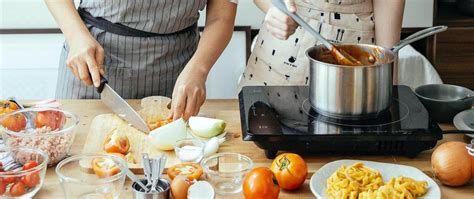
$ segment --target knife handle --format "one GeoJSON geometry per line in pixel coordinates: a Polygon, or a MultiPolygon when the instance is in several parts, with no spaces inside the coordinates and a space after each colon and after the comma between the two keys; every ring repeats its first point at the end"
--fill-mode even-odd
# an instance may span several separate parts
{"type": "Polygon", "coordinates": [[[101,75],[100,76],[100,85],[101,86],[97,87],[97,91],[98,93],[102,93],[103,89],[105,84],[108,83],[108,80],[104,77],[101,75]]]}

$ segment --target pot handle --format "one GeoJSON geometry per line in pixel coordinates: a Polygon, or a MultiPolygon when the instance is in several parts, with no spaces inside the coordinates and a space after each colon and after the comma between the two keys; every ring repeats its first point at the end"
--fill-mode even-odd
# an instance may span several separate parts
{"type": "Polygon", "coordinates": [[[411,43],[419,40],[426,37],[436,34],[440,32],[446,31],[448,27],[446,26],[434,26],[436,27],[432,27],[421,30],[411,35],[400,41],[391,48],[391,51],[396,52],[397,52],[402,48],[411,43]]]}

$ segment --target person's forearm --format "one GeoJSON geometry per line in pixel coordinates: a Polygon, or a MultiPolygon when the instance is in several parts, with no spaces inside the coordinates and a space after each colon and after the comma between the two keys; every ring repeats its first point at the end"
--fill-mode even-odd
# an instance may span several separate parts
{"type": "Polygon", "coordinates": [[[270,7],[271,5],[271,0],[254,0],[254,2],[257,6],[259,8],[264,12],[266,13],[270,7]]]}
{"type": "Polygon", "coordinates": [[[81,37],[91,37],[91,35],[83,22],[80,17],[72,0],[45,0],[46,4],[59,26],[64,35],[65,35],[66,39],[69,43],[74,40],[81,37]]]}
{"type": "Polygon", "coordinates": [[[405,0],[373,0],[374,13],[375,23],[375,29],[376,45],[382,46],[386,48],[390,48],[396,43],[400,40],[402,22],[404,10],[405,0]]]}
{"type": "Polygon", "coordinates": [[[191,67],[196,67],[197,71],[202,75],[207,76],[210,70],[226,47],[232,37],[236,10],[236,6],[232,4],[231,8],[219,13],[219,15],[212,16],[208,9],[206,20],[205,28],[203,32],[196,51],[191,59],[187,65],[191,67]]]}

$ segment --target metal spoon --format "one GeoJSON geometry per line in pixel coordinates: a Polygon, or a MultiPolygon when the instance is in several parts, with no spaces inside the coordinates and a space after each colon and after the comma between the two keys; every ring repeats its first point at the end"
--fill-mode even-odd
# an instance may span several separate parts
{"type": "Polygon", "coordinates": [[[132,181],[137,183],[141,188],[147,192],[149,191],[147,187],[143,184],[137,176],[127,168],[125,168],[126,173],[127,177],[129,177],[132,181]]]}
{"type": "Polygon", "coordinates": [[[326,48],[330,50],[332,55],[336,59],[339,64],[346,65],[354,66],[358,65],[362,65],[362,63],[343,50],[342,49],[338,49],[332,44],[323,37],[314,29],[301,18],[301,17],[294,13],[289,11],[286,6],[286,5],[283,0],[273,0],[272,2],[274,6],[289,16],[294,20],[307,31],[319,40],[326,48]]]}
{"type": "Polygon", "coordinates": [[[474,95],[466,95],[466,96],[458,100],[465,100],[470,99],[474,99],[474,95]]]}
{"type": "Polygon", "coordinates": [[[151,170],[149,156],[147,153],[142,153],[142,162],[145,176],[147,180],[147,187],[151,182],[151,170]]]}
{"type": "Polygon", "coordinates": [[[156,189],[156,185],[157,185],[160,178],[159,170],[160,168],[161,160],[161,156],[160,158],[154,159],[152,159],[152,179],[151,191],[155,191],[156,189]]]}

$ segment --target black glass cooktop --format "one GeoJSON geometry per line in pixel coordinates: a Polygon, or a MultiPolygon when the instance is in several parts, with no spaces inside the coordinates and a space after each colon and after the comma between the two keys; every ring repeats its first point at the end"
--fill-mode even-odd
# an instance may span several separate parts
{"type": "Polygon", "coordinates": [[[247,141],[253,141],[264,150],[268,158],[273,158],[278,151],[294,151],[302,153],[321,154],[335,153],[346,154],[395,154],[414,157],[422,151],[434,147],[437,141],[442,138],[442,133],[438,125],[431,120],[428,113],[411,89],[406,86],[395,86],[393,90],[392,106],[386,111],[380,113],[375,119],[359,120],[342,120],[330,118],[317,114],[311,106],[308,99],[310,89],[306,86],[270,86],[252,87],[244,87],[239,96],[240,109],[243,139],[247,141]]]}

